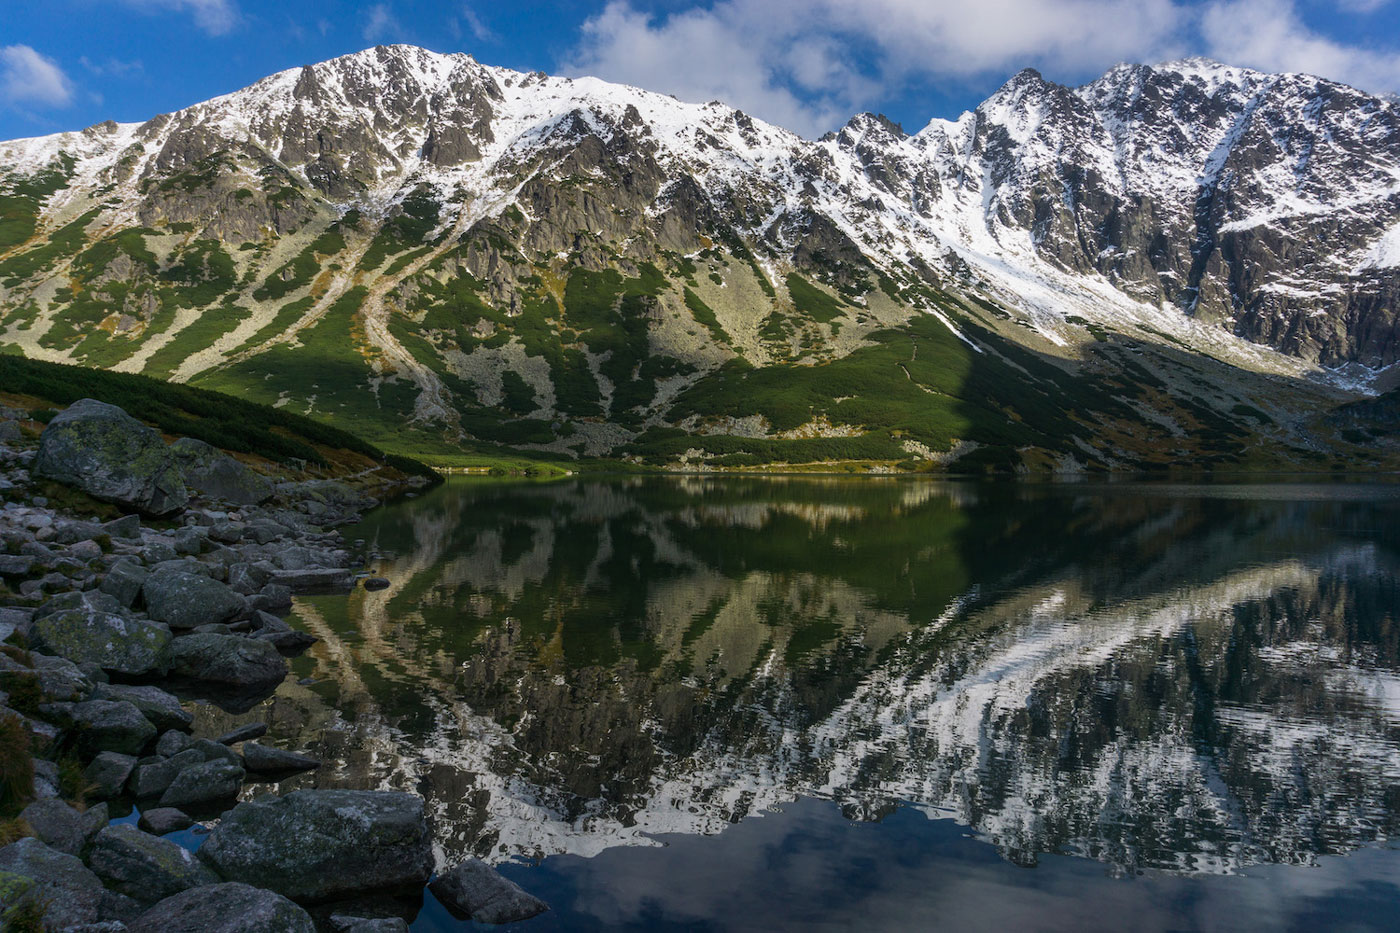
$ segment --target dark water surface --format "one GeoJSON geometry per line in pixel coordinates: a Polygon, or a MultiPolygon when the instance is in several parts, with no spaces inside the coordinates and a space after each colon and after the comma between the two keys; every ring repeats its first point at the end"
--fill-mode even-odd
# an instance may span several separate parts
{"type": "MultiPolygon", "coordinates": [[[[555,908],[522,929],[837,929],[1396,929],[1400,920],[1400,585],[1400,486],[1381,484],[1076,484],[853,479],[651,477],[528,484],[457,479],[418,499],[379,509],[348,535],[395,556],[376,563],[391,589],[298,600],[292,621],[323,639],[303,659],[265,711],[275,743],[324,758],[322,771],[285,784],[413,789],[427,797],[443,862],[471,853],[488,859],[555,908]]],[[[459,929],[431,900],[414,923],[415,931],[459,929]]]]}

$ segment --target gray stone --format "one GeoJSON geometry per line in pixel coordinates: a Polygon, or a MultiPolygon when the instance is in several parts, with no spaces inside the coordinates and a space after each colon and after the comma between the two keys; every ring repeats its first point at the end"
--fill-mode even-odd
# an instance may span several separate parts
{"type": "Polygon", "coordinates": [[[70,592],[59,594],[48,600],[34,610],[33,621],[52,615],[73,610],[89,612],[120,613],[123,607],[111,596],[100,592],[70,592]]]}
{"type": "Polygon", "coordinates": [[[159,836],[185,829],[193,825],[195,821],[182,811],[172,807],[158,807],[142,812],[137,825],[145,831],[159,836]]]}
{"type": "Polygon", "coordinates": [[[9,577],[24,577],[30,575],[35,563],[35,558],[31,556],[4,554],[0,554],[0,576],[9,577]]]}
{"type": "Polygon", "coordinates": [[[111,751],[131,755],[139,753],[157,734],[157,730],[135,705],[125,701],[90,700],[73,705],[72,712],[76,744],[82,753],[93,754],[102,751],[111,751]]]}
{"type": "Polygon", "coordinates": [[[129,933],[315,933],[315,926],[309,914],[297,904],[273,892],[234,882],[217,884],[185,891],[160,902],[129,924],[129,933]]]}
{"type": "Polygon", "coordinates": [[[87,565],[101,558],[104,552],[97,542],[90,540],[84,540],[71,545],[68,550],[68,556],[87,565]]]}
{"type": "Polygon", "coordinates": [[[80,664],[90,662],[112,673],[136,677],[162,669],[166,650],[172,638],[171,629],[160,623],[109,612],[75,609],[44,616],[32,624],[32,640],[36,649],[60,656],[80,664]]]}
{"type": "Polygon", "coordinates": [[[199,853],[221,876],[266,887],[300,901],[315,902],[372,891],[420,888],[432,872],[433,859],[422,799],[412,794],[382,791],[300,790],[282,797],[242,802],[222,819],[199,853]]]}
{"type": "Polygon", "coordinates": [[[268,747],[250,741],[243,746],[243,760],[247,771],[265,774],[287,774],[319,768],[321,764],[319,760],[290,751],[268,747]]]}
{"type": "Polygon", "coordinates": [[[101,526],[102,532],[112,538],[121,539],[134,539],[140,537],[141,523],[138,515],[126,515],[105,523],[101,526]]]}
{"type": "Polygon", "coordinates": [[[343,568],[314,568],[299,570],[279,570],[272,577],[273,583],[286,587],[293,592],[306,592],[310,591],[347,589],[354,585],[354,574],[351,570],[343,568]]]}
{"type": "Polygon", "coordinates": [[[104,890],[100,879],[75,856],[55,851],[36,838],[26,838],[0,849],[0,870],[32,880],[32,884],[19,900],[31,900],[44,906],[43,921],[46,930],[63,930],[68,927],[98,921],[104,890]]]}
{"type": "Polygon", "coordinates": [[[181,637],[173,640],[168,653],[171,676],[186,678],[208,688],[247,692],[270,691],[283,681],[287,671],[286,662],[271,644],[242,636],[201,633],[181,637]]]}
{"type": "Polygon", "coordinates": [[[200,529],[196,527],[186,527],[174,531],[174,548],[178,554],[189,556],[196,556],[204,552],[209,543],[206,535],[201,533],[200,529]]]}
{"type": "Polygon", "coordinates": [[[92,793],[100,799],[110,799],[120,795],[137,763],[137,759],[133,756],[111,752],[103,752],[95,756],[84,772],[84,779],[92,789],[92,793]]]}
{"type": "Polygon", "coordinates": [[[116,407],[91,399],[81,399],[54,417],[44,429],[31,471],[37,477],[51,479],[77,488],[98,499],[160,517],[182,510],[189,498],[175,457],[157,432],[116,407]]]}
{"type": "Polygon", "coordinates": [[[100,587],[100,591],[111,596],[124,608],[129,608],[134,605],[141,594],[143,586],[149,576],[149,572],[138,562],[131,558],[122,558],[110,568],[100,587]]]}
{"type": "Polygon", "coordinates": [[[154,572],[144,583],[142,591],[149,616],[176,629],[189,629],[204,623],[222,623],[230,621],[246,611],[246,601],[225,585],[202,574],[176,570],[154,572]]]}
{"type": "Polygon", "coordinates": [[[163,757],[170,757],[189,747],[193,741],[191,737],[182,731],[170,730],[163,733],[158,740],[155,751],[159,755],[163,757]]]}
{"type": "Polygon", "coordinates": [[[204,758],[196,749],[188,748],[166,759],[138,763],[130,779],[129,786],[130,792],[139,799],[147,799],[162,796],[182,770],[205,762],[204,758]]]}
{"type": "Polygon", "coordinates": [[[57,763],[46,759],[31,758],[34,774],[33,793],[36,799],[52,799],[60,796],[60,775],[57,763]]]}
{"type": "Polygon", "coordinates": [[[262,722],[251,722],[240,726],[218,737],[215,741],[222,745],[229,746],[241,742],[258,738],[266,734],[268,730],[266,723],[262,722]]]}
{"type": "Polygon", "coordinates": [[[330,926],[338,933],[408,933],[409,927],[407,921],[400,917],[378,918],[365,918],[346,916],[335,914],[330,917],[330,926]]]}
{"type": "Polygon", "coordinates": [[[544,902],[534,897],[481,861],[473,858],[440,875],[431,882],[428,889],[451,911],[479,923],[498,924],[526,920],[543,912],[549,908],[544,902]]]}
{"type": "Polygon", "coordinates": [[[235,765],[242,766],[241,759],[238,754],[225,745],[208,739],[201,739],[192,740],[190,748],[200,753],[204,761],[225,761],[235,765]]]}
{"type": "Polygon", "coordinates": [[[107,806],[102,804],[81,812],[62,800],[46,799],[30,803],[20,814],[20,820],[28,825],[34,836],[54,850],[81,858],[94,837],[107,823],[107,806]]]}
{"type": "Polygon", "coordinates": [[[171,730],[188,730],[193,722],[193,715],[183,709],[178,698],[166,691],[154,686],[140,686],[113,684],[99,684],[94,690],[93,699],[124,700],[131,703],[162,733],[171,730]]]}
{"type": "Polygon", "coordinates": [[[129,824],[107,826],[97,834],[89,861],[90,868],[109,888],[145,904],[151,904],[192,887],[214,884],[219,880],[209,868],[191,852],[175,843],[144,832],[129,824]]]}
{"type": "Polygon", "coordinates": [[[367,590],[373,591],[385,589],[390,586],[390,581],[385,578],[379,577],[368,577],[363,582],[363,587],[367,590]]]}
{"type": "Polygon", "coordinates": [[[238,505],[255,505],[270,499],[275,491],[271,482],[228,455],[206,443],[192,438],[180,438],[170,446],[179,463],[187,486],[210,498],[223,500],[238,505]]]}
{"type": "Polygon", "coordinates": [[[212,761],[188,767],[179,772],[159,800],[159,806],[182,808],[232,799],[241,787],[245,774],[243,768],[225,761],[212,761]]]}

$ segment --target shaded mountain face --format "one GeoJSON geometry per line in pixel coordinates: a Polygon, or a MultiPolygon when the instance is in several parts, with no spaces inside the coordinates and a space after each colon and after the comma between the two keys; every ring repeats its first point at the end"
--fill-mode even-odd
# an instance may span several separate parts
{"type": "Polygon", "coordinates": [[[1196,60],[1154,68],[1123,66],[1076,90],[1023,71],[974,112],[910,135],[883,117],[860,114],[838,132],[810,142],[718,103],[695,105],[632,88],[483,66],[469,57],[394,45],[284,72],[235,93],[144,122],[0,144],[0,349],[204,384],[344,422],[398,448],[440,453],[479,441],[545,451],[727,465],[783,460],[1041,469],[1215,463],[1316,466],[1333,454],[1362,464],[1395,454],[1373,436],[1343,438],[1316,412],[1353,399],[1400,353],[1394,309],[1400,259],[1400,143],[1393,104],[1316,78],[1264,75],[1196,60]]]}

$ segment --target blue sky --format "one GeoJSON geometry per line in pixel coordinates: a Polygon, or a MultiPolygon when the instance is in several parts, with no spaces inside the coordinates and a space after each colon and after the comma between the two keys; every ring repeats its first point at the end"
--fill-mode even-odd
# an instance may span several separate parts
{"type": "Polygon", "coordinates": [[[567,74],[594,74],[699,101],[721,99],[806,135],[817,135],[862,110],[883,112],[912,129],[971,107],[1021,67],[1033,66],[1062,83],[1082,83],[1119,61],[1153,62],[1197,54],[1271,71],[1309,71],[1385,94],[1400,91],[1400,0],[777,0],[555,0],[551,2],[454,0],[0,0],[0,140],[81,128],[103,120],[137,121],[243,87],[268,74],[381,43],[409,42],[440,51],[469,51],[484,63],[567,74]]]}

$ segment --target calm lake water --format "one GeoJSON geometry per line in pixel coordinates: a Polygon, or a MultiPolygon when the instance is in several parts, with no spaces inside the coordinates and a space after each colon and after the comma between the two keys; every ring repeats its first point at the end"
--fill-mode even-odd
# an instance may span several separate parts
{"type": "MultiPolygon", "coordinates": [[[[555,908],[521,929],[1291,929],[1396,929],[1400,899],[1400,486],[1381,484],[1104,484],[857,479],[649,477],[534,483],[454,480],[424,496],[377,510],[347,535],[386,555],[373,566],[393,582],[388,591],[298,599],[291,621],[321,638],[262,711],[277,744],[320,756],[326,768],[282,785],[413,789],[427,797],[443,861],[471,853],[489,860],[555,908]]],[[[459,929],[430,899],[413,930],[459,929]]]]}

